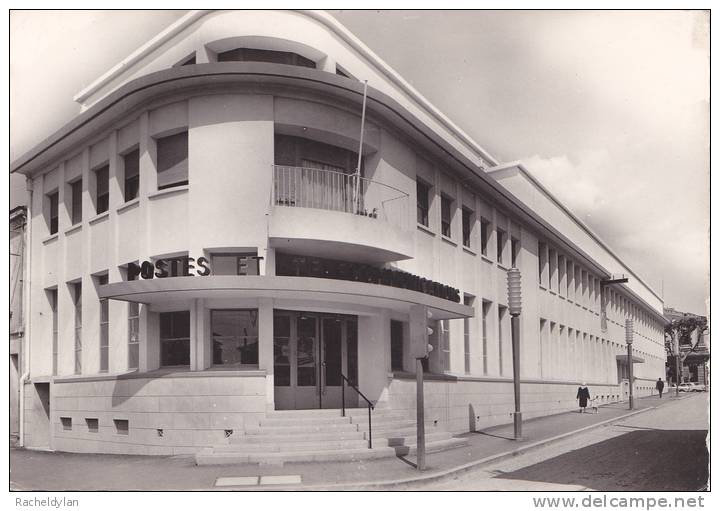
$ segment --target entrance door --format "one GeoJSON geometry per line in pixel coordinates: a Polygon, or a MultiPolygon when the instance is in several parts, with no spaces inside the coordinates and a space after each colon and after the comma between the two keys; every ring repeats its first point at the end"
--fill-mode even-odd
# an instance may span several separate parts
{"type": "MultiPolygon", "coordinates": [[[[355,317],[314,313],[305,313],[285,311],[276,311],[275,316],[274,348],[275,402],[276,409],[340,408],[342,403],[342,372],[353,382],[357,382],[357,321],[355,317]]],[[[357,397],[353,390],[346,386],[346,406],[353,407],[357,405],[357,397]]]]}

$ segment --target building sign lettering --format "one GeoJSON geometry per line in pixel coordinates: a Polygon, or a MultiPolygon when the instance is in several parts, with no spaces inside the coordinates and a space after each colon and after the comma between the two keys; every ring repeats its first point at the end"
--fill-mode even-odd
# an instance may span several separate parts
{"type": "Polygon", "coordinates": [[[139,277],[146,280],[154,278],[159,278],[185,276],[207,276],[211,274],[211,270],[208,259],[204,257],[197,258],[197,260],[191,257],[184,256],[182,257],[159,259],[155,261],[145,261],[140,264],[134,263],[129,263],[127,268],[128,280],[137,280],[139,277]]]}

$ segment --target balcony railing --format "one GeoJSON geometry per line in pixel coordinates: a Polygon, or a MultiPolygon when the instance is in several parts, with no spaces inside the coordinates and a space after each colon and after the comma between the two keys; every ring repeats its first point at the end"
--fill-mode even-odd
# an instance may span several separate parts
{"type": "Polygon", "coordinates": [[[387,222],[403,230],[407,222],[409,194],[388,185],[351,174],[314,168],[282,166],[275,165],[272,204],[280,206],[311,208],[342,212],[359,215],[387,222]]]}

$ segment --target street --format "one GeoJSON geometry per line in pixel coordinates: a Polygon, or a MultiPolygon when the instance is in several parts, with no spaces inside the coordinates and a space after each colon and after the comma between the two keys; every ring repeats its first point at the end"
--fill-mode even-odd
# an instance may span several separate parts
{"type": "Polygon", "coordinates": [[[453,479],[419,486],[413,489],[432,490],[580,490],[587,489],[607,491],[695,491],[704,488],[708,475],[708,453],[705,446],[708,424],[709,394],[699,393],[661,407],[629,418],[612,425],[597,428],[517,457],[462,474],[453,479]]]}

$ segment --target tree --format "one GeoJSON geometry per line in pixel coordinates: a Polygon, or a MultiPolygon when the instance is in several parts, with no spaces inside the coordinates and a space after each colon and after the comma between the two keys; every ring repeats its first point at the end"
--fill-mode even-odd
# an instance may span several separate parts
{"type": "Polygon", "coordinates": [[[678,335],[681,354],[681,363],[691,353],[695,352],[700,345],[703,335],[708,329],[707,318],[702,316],[686,315],[683,317],[675,320],[665,326],[664,334],[665,342],[665,347],[667,355],[674,355],[675,350],[674,345],[674,340],[676,335],[678,335]],[[697,330],[697,336],[693,345],[693,335],[697,330]]]}

